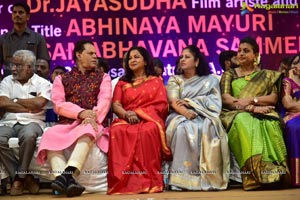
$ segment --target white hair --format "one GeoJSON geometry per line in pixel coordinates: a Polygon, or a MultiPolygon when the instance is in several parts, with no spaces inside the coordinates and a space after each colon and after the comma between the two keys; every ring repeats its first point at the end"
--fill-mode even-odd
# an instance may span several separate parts
{"type": "Polygon", "coordinates": [[[28,65],[32,67],[33,70],[35,70],[36,58],[33,52],[29,50],[18,50],[14,52],[13,57],[17,57],[21,58],[21,59],[23,63],[28,65]]]}

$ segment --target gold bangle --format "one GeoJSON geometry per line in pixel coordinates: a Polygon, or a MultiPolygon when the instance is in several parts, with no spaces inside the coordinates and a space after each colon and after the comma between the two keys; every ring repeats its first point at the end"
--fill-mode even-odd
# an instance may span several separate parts
{"type": "Polygon", "coordinates": [[[248,105],[245,107],[245,111],[250,112],[251,112],[252,105],[248,105]]]}

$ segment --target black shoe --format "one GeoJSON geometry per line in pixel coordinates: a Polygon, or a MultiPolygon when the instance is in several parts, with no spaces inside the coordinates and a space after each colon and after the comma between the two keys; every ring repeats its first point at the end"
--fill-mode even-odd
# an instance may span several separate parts
{"type": "Polygon", "coordinates": [[[67,191],[67,181],[65,177],[61,175],[59,176],[57,176],[55,180],[51,183],[51,188],[54,190],[58,191],[59,194],[65,194],[67,191]]]}
{"type": "Polygon", "coordinates": [[[71,178],[68,183],[68,186],[66,190],[67,197],[69,197],[80,196],[83,192],[85,189],[86,188],[82,186],[78,183],[72,178],[71,178]]]}
{"type": "Polygon", "coordinates": [[[2,179],[1,182],[1,189],[0,196],[4,196],[7,195],[7,184],[11,182],[10,181],[9,178],[4,178],[6,179],[2,179]]]}

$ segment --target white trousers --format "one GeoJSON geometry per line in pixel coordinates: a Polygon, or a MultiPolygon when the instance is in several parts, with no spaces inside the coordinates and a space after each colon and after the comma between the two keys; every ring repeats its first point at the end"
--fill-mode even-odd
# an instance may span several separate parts
{"type": "Polygon", "coordinates": [[[77,169],[75,173],[75,176],[79,174],[83,166],[88,155],[90,149],[93,143],[91,138],[88,136],[81,136],[77,141],[68,161],[67,162],[63,151],[64,150],[58,151],[49,151],[47,152],[48,162],[50,163],[52,170],[53,175],[56,177],[62,174],[64,170],[68,167],[74,167],[77,169]]]}

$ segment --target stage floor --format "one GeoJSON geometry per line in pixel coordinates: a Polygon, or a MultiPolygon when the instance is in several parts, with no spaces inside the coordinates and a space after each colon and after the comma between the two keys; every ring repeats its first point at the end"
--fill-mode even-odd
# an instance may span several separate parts
{"type": "MultiPolygon", "coordinates": [[[[107,195],[102,193],[84,194],[82,196],[73,198],[72,199],[77,199],[100,200],[199,200],[203,199],[208,200],[247,200],[251,199],[260,200],[300,200],[300,189],[269,190],[267,191],[245,191],[240,188],[235,188],[224,191],[202,192],[181,192],[169,191],[162,193],[149,194],[129,195],[107,195]]],[[[42,189],[38,195],[32,195],[26,194],[19,196],[13,197],[9,195],[4,196],[0,196],[0,199],[19,200],[29,199],[44,200],[57,199],[61,200],[66,199],[71,199],[63,196],[56,196],[52,195],[50,189],[42,189]]]]}

